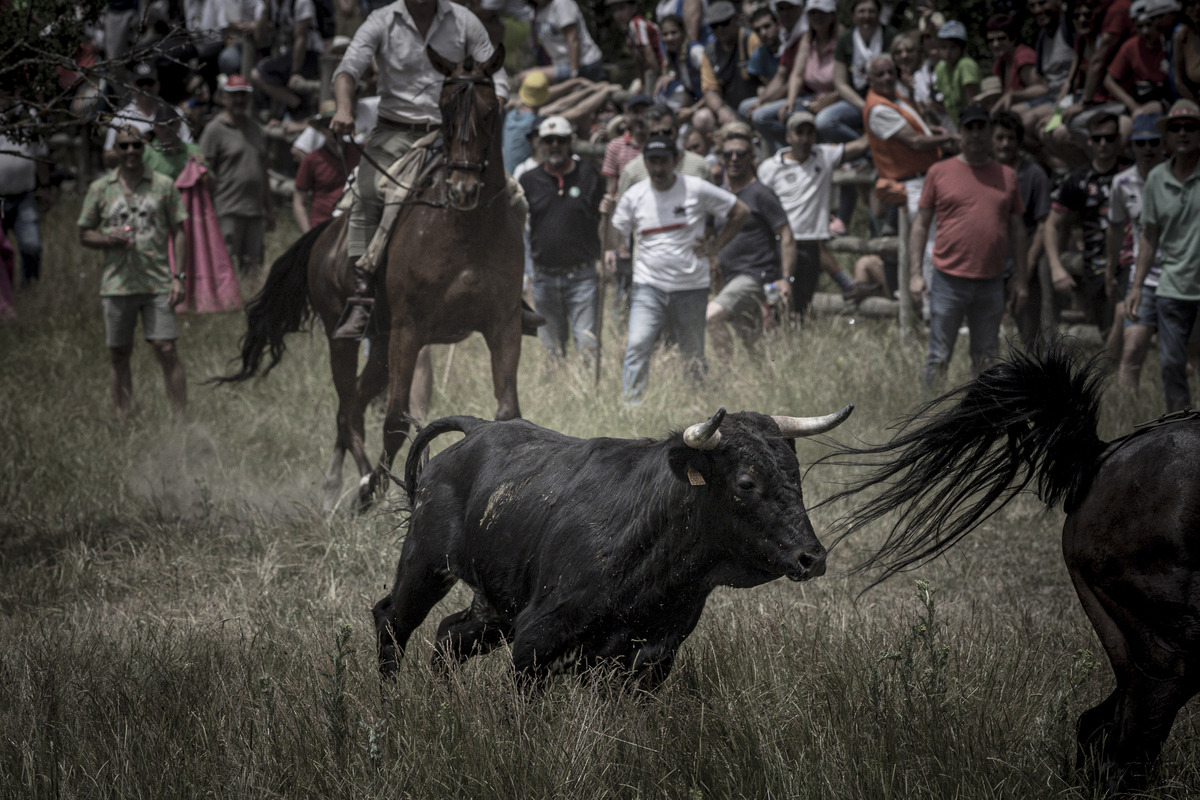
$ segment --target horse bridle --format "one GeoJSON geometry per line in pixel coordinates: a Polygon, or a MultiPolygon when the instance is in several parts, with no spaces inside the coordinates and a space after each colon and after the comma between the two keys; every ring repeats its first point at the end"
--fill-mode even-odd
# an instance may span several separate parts
{"type": "MultiPolygon", "coordinates": [[[[473,171],[483,175],[489,166],[489,160],[485,157],[482,162],[447,160],[446,167],[451,170],[473,171]]],[[[461,76],[447,77],[443,83],[459,84],[488,85],[494,87],[494,82],[490,76],[483,77],[463,75],[461,76]]]]}

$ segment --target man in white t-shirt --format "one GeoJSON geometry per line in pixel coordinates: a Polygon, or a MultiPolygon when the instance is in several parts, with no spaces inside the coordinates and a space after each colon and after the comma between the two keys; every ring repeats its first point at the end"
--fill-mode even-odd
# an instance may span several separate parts
{"type": "Polygon", "coordinates": [[[824,266],[846,297],[856,297],[855,281],[839,269],[830,255],[821,253],[831,235],[829,227],[833,175],[838,166],[866,154],[868,145],[865,136],[844,144],[816,144],[815,116],[805,110],[790,115],[785,136],[789,145],[761,164],[758,170],[759,181],[776,193],[787,213],[797,252],[793,291],[793,311],[800,314],[806,313],[815,291],[820,272],[824,266]]]}
{"type": "Polygon", "coordinates": [[[612,218],[612,226],[623,235],[634,235],[636,243],[628,339],[623,370],[623,396],[628,404],[640,404],[647,384],[649,362],[657,337],[669,327],[692,376],[698,380],[706,370],[704,359],[705,317],[712,259],[741,230],[750,212],[746,205],[729,192],[700,179],[675,173],[678,151],[674,140],[666,137],[650,137],[642,151],[650,177],[630,188],[620,199],[612,218]],[[709,214],[726,217],[727,223],[716,238],[705,240],[705,224],[709,214]]]}

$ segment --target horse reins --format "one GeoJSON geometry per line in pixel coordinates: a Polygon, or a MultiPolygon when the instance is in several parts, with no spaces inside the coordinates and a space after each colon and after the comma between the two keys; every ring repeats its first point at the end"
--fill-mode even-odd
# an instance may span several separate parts
{"type": "MultiPolygon", "coordinates": [[[[398,186],[404,189],[404,185],[367,153],[366,149],[351,137],[349,141],[359,152],[362,158],[379,173],[398,186]]],[[[448,169],[477,172],[482,176],[486,171],[490,162],[485,158],[480,162],[449,160],[443,163],[448,169]]],[[[463,76],[445,78],[445,83],[484,85],[494,86],[493,80],[489,77],[463,76]]],[[[445,203],[436,204],[428,201],[412,201],[412,204],[425,204],[437,207],[446,207],[445,203]]],[[[495,196],[483,206],[490,205],[495,196]]],[[[408,204],[410,201],[404,201],[400,204],[408,204]]]]}

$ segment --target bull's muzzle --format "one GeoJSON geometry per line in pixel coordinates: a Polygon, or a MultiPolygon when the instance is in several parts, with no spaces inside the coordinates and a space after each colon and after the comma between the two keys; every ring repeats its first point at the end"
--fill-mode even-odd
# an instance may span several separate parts
{"type": "Polygon", "coordinates": [[[803,549],[795,559],[797,566],[787,573],[786,577],[793,581],[804,581],[824,575],[827,568],[826,561],[828,552],[819,543],[815,547],[803,549]]]}

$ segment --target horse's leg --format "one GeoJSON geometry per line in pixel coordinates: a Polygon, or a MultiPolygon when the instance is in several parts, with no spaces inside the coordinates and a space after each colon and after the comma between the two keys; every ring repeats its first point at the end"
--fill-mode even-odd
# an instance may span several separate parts
{"type": "Polygon", "coordinates": [[[364,417],[366,409],[373,399],[380,394],[387,385],[388,373],[385,357],[388,343],[386,338],[373,339],[368,358],[362,372],[358,377],[357,384],[358,405],[352,428],[352,434],[349,444],[350,452],[358,469],[360,493],[365,490],[372,474],[373,464],[366,451],[364,417]]]}
{"type": "Polygon", "coordinates": [[[354,435],[354,423],[356,416],[360,426],[362,414],[356,384],[358,342],[339,340],[330,340],[330,366],[338,401],[336,416],[336,436],[334,452],[323,482],[323,497],[322,508],[325,513],[332,513],[339,499],[342,483],[342,467],[347,449],[353,449],[354,435]]]}
{"type": "Polygon", "coordinates": [[[494,393],[498,403],[496,415],[496,420],[506,420],[521,417],[517,392],[517,376],[521,345],[521,333],[518,314],[502,323],[493,326],[483,333],[490,352],[493,377],[494,393]]]}
{"type": "Polygon", "coordinates": [[[384,418],[383,447],[377,467],[370,479],[360,492],[360,501],[368,506],[376,496],[384,493],[392,464],[407,437],[412,420],[408,412],[411,384],[420,345],[410,331],[394,330],[389,338],[388,357],[388,399],[384,418]]]}

